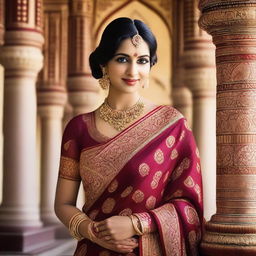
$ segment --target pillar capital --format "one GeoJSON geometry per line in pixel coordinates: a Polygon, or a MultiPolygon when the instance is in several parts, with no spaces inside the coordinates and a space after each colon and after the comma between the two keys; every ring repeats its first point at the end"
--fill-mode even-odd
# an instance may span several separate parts
{"type": "Polygon", "coordinates": [[[49,89],[43,89],[41,88],[37,93],[37,101],[38,107],[43,107],[48,105],[51,106],[59,106],[63,108],[67,101],[67,94],[65,90],[58,90],[58,87],[54,92],[54,88],[49,89]]]}
{"type": "Polygon", "coordinates": [[[71,0],[70,3],[70,15],[76,15],[74,16],[80,15],[88,17],[92,17],[93,13],[93,1],[87,0],[71,0]]]}
{"type": "Polygon", "coordinates": [[[5,74],[9,76],[18,76],[22,75],[24,77],[28,76],[32,76],[35,78],[42,67],[43,63],[43,56],[40,49],[35,47],[27,46],[12,46],[8,45],[10,46],[2,46],[2,48],[0,52],[0,60],[1,64],[6,68],[5,74]]]}
{"type": "Polygon", "coordinates": [[[5,23],[6,30],[4,40],[6,45],[28,45],[37,47],[41,48],[43,44],[42,27],[42,0],[9,0],[5,1],[6,5],[6,25],[5,23]]]}
{"type": "Polygon", "coordinates": [[[215,1],[200,1],[200,7],[202,11],[202,15],[199,21],[200,27],[205,30],[214,37],[214,36],[221,35],[235,34],[246,35],[255,34],[256,21],[255,17],[256,9],[256,1],[225,1],[217,0],[215,1]]]}
{"type": "Polygon", "coordinates": [[[198,21],[200,16],[200,12],[198,9],[198,0],[184,0],[184,11],[186,12],[186,16],[184,13],[184,57],[183,55],[184,66],[186,69],[185,84],[189,85],[189,89],[193,92],[194,97],[210,97],[214,96],[216,83],[215,82],[215,75],[214,71],[215,67],[215,48],[210,35],[209,35],[198,26],[198,21]]]}
{"type": "Polygon", "coordinates": [[[89,64],[89,56],[92,51],[92,35],[93,13],[93,1],[85,0],[71,0],[70,3],[69,28],[68,72],[68,84],[69,100],[74,110],[74,114],[89,112],[97,108],[103,100],[100,87],[97,85],[97,81],[91,76],[91,72],[89,64]]]}

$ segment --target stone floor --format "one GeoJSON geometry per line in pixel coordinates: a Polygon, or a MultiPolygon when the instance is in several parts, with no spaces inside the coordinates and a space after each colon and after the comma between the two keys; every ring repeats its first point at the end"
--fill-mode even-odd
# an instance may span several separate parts
{"type": "Polygon", "coordinates": [[[0,253],[0,255],[9,256],[72,256],[75,250],[76,244],[77,243],[75,240],[71,239],[58,239],[55,247],[41,253],[33,253],[25,254],[27,253],[20,254],[4,253],[0,253]]]}
{"type": "Polygon", "coordinates": [[[63,241],[59,247],[55,248],[40,254],[37,255],[40,256],[72,256],[74,253],[76,247],[77,241],[69,239],[68,240],[64,239],[66,240],[63,239],[63,241]]]}

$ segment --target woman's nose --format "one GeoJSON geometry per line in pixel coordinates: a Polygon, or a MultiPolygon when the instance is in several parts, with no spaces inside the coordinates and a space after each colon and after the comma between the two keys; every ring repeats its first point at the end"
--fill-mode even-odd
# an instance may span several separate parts
{"type": "Polygon", "coordinates": [[[136,76],[138,74],[138,70],[137,63],[130,63],[130,64],[127,69],[127,74],[131,76],[136,76]]]}

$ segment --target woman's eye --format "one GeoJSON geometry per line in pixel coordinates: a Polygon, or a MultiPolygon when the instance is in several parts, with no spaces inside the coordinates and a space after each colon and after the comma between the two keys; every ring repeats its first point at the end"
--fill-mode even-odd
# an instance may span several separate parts
{"type": "Polygon", "coordinates": [[[124,63],[128,62],[127,58],[125,57],[119,57],[115,60],[120,63],[124,63]]]}
{"type": "Polygon", "coordinates": [[[146,64],[150,61],[146,58],[140,58],[140,60],[139,58],[137,62],[140,64],[146,64]]]}

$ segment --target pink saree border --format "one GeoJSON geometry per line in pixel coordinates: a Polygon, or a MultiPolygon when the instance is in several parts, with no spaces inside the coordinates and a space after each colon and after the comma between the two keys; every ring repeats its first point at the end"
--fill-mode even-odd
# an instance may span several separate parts
{"type": "Polygon", "coordinates": [[[97,146],[86,149],[81,153],[80,162],[80,173],[83,182],[85,193],[85,204],[83,209],[87,212],[93,204],[102,194],[110,183],[128,161],[147,144],[167,128],[183,117],[177,110],[169,106],[163,106],[153,113],[134,125],[133,125],[110,140],[97,146]]]}

